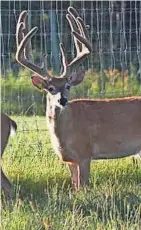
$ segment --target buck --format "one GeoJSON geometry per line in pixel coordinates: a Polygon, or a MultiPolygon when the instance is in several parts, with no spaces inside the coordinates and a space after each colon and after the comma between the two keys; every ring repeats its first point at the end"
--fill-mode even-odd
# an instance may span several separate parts
{"type": "Polygon", "coordinates": [[[31,39],[35,34],[37,30],[37,27],[32,28],[28,33],[27,19],[27,13],[25,10],[20,14],[16,30],[16,40],[17,46],[16,59],[20,64],[33,72],[32,81],[33,85],[47,93],[46,114],[47,124],[50,134],[53,147],[58,156],[65,162],[67,163],[70,170],[73,185],[76,191],[79,190],[80,186],[89,183],[90,165],[91,160],[106,159],[115,159],[129,156],[138,153],[141,149],[141,97],[136,97],[117,99],[94,100],[82,99],[73,100],[68,102],[68,96],[70,88],[82,82],[85,75],[85,71],[80,66],[84,59],[90,54],[92,49],[88,37],[87,28],[83,21],[73,7],[69,7],[66,17],[69,23],[76,50],[76,56],[69,64],[67,62],[64,49],[62,44],[60,44],[61,58],[63,70],[59,77],[53,76],[47,71],[47,64],[44,54],[42,66],[40,67],[33,63],[30,52],[31,48],[31,39]]]}
{"type": "MultiPolygon", "coordinates": [[[[10,135],[12,135],[16,132],[17,126],[16,124],[10,117],[3,113],[1,113],[1,158],[8,142],[10,135]]],[[[10,198],[11,197],[12,187],[10,182],[4,173],[1,167],[1,187],[5,194],[7,198],[10,198]]]]}

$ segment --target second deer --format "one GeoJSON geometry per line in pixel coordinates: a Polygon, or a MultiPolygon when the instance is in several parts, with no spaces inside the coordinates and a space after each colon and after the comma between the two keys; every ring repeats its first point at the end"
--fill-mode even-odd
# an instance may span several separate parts
{"type": "MultiPolygon", "coordinates": [[[[3,154],[8,142],[10,135],[12,135],[16,132],[17,128],[17,124],[7,115],[5,113],[1,113],[1,158],[3,154]]],[[[11,196],[12,190],[12,186],[9,180],[4,173],[1,167],[1,188],[4,192],[7,199],[9,199],[11,196]]]]}
{"type": "Polygon", "coordinates": [[[43,62],[42,67],[37,66],[31,60],[30,62],[31,39],[37,31],[37,27],[32,28],[28,33],[27,20],[26,21],[27,13],[28,12],[24,11],[20,14],[17,25],[16,34],[17,49],[16,58],[19,63],[33,72],[32,81],[33,85],[39,89],[44,90],[47,94],[46,115],[48,128],[50,132],[51,139],[54,150],[62,160],[68,164],[70,171],[72,180],[75,190],[78,190],[80,186],[89,182],[90,165],[91,160],[104,159],[113,159],[120,158],[136,154],[141,150],[141,97],[135,97],[119,99],[95,100],[83,99],[68,101],[68,96],[70,88],[82,82],[86,72],[80,68],[80,65],[85,58],[89,55],[92,49],[88,38],[86,26],[73,7],[69,7],[66,17],[69,23],[73,37],[76,50],[76,57],[69,63],[67,63],[63,46],[64,45],[60,44],[61,57],[63,69],[62,73],[59,77],[51,76],[47,70],[45,56],[43,56],[43,62]]]}

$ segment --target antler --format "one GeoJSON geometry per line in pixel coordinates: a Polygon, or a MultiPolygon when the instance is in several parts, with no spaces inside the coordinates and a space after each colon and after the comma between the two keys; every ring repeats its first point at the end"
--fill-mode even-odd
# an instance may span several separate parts
{"type": "MultiPolygon", "coordinates": [[[[91,52],[91,45],[89,41],[88,40],[87,30],[82,18],[80,18],[77,12],[73,7],[69,7],[68,9],[68,13],[66,17],[70,25],[73,36],[76,49],[76,56],[68,65],[67,63],[64,50],[62,43],[60,43],[61,58],[63,67],[63,72],[60,77],[61,78],[67,78],[68,74],[78,65],[79,65],[84,58],[91,52]]],[[[28,60],[30,56],[29,51],[30,53],[31,47],[31,39],[35,34],[38,28],[36,27],[33,28],[28,32],[26,17],[27,17],[27,11],[23,11],[20,15],[18,21],[16,29],[16,42],[17,46],[16,59],[19,63],[41,77],[42,79],[49,80],[52,78],[48,72],[45,57],[45,55],[43,55],[42,67],[40,67],[28,60]]]]}
{"type": "Polygon", "coordinates": [[[69,7],[68,9],[68,13],[66,16],[67,19],[70,25],[71,31],[73,35],[76,51],[76,56],[67,66],[67,62],[65,60],[65,55],[63,49],[63,47],[61,51],[62,59],[63,60],[62,62],[64,70],[62,76],[63,77],[67,75],[67,73],[69,73],[79,65],[87,56],[91,51],[92,49],[91,45],[88,39],[88,36],[86,27],[82,19],[83,18],[80,18],[77,12],[73,7],[69,7]]]}
{"type": "Polygon", "coordinates": [[[30,70],[36,74],[37,74],[43,79],[49,80],[51,77],[48,72],[46,66],[46,64],[45,55],[43,55],[42,67],[40,67],[29,61],[29,53],[31,49],[31,43],[30,45],[31,39],[35,34],[38,28],[36,27],[32,28],[28,33],[27,28],[27,24],[26,19],[27,15],[27,11],[23,11],[20,15],[18,21],[16,29],[16,42],[17,46],[16,59],[19,63],[30,70]]]}

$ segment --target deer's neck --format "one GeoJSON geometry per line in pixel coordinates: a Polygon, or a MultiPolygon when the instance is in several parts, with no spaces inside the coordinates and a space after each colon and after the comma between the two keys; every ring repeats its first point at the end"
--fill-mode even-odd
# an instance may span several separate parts
{"type": "Polygon", "coordinates": [[[62,110],[63,108],[56,103],[57,99],[54,97],[50,97],[52,96],[47,95],[46,106],[46,115],[48,123],[51,124],[57,123],[58,120],[60,115],[61,115],[62,110]]]}
{"type": "Polygon", "coordinates": [[[64,108],[57,105],[59,104],[55,104],[53,100],[52,102],[48,96],[47,95],[46,111],[47,127],[49,131],[52,145],[55,151],[60,158],[61,158],[62,146],[62,137],[61,132],[62,134],[63,123],[62,125],[64,109],[64,108]]]}

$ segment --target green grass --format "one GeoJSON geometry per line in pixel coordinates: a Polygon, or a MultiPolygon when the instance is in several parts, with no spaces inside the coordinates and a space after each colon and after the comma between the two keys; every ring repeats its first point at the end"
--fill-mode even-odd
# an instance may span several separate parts
{"type": "Polygon", "coordinates": [[[134,166],[132,158],[126,158],[117,160],[97,161],[91,163],[91,183],[89,189],[84,188],[76,194],[72,190],[69,172],[67,166],[61,162],[52,150],[48,133],[46,129],[45,117],[13,117],[18,124],[18,131],[16,137],[11,137],[3,158],[3,168],[6,173],[14,184],[12,204],[9,204],[5,201],[3,205],[2,216],[2,230],[41,230],[45,229],[58,230],[90,230],[137,230],[141,229],[141,163],[139,160],[138,165],[134,166]],[[26,131],[31,130],[30,133],[26,131]]]}

